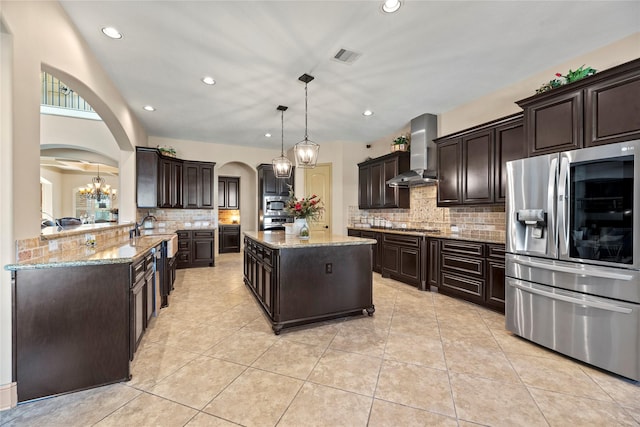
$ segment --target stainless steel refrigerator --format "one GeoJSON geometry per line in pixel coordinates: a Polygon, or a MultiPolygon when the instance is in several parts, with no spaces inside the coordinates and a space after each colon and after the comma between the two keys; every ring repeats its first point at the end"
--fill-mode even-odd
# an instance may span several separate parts
{"type": "Polygon", "coordinates": [[[506,210],[507,221],[506,256],[506,328],[519,336],[582,361],[635,380],[640,380],[640,219],[640,140],[626,142],[528,158],[507,163],[508,187],[506,210]]]}

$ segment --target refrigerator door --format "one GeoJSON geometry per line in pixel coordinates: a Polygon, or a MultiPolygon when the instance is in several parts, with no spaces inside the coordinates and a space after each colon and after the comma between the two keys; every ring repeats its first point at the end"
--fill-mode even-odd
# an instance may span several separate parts
{"type": "Polygon", "coordinates": [[[640,269],[640,233],[638,229],[640,222],[640,186],[640,165],[636,158],[640,153],[640,141],[630,141],[622,143],[602,146],[560,153],[560,169],[558,197],[559,259],[607,266],[640,269]]]}
{"type": "Polygon", "coordinates": [[[552,154],[507,162],[507,190],[506,213],[507,220],[506,241],[506,251],[511,253],[552,258],[558,258],[558,236],[556,216],[556,204],[559,154],[552,154]]]}
{"type": "Polygon", "coordinates": [[[640,335],[637,330],[640,319],[640,305],[568,291],[512,278],[506,278],[506,297],[511,303],[506,305],[506,328],[516,334],[546,347],[604,369],[635,380],[640,380],[640,335]]]}

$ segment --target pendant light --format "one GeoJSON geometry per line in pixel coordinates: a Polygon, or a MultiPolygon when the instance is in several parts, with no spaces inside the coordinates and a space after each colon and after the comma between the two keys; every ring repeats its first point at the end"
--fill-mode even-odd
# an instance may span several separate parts
{"type": "Polygon", "coordinates": [[[283,117],[284,113],[288,108],[287,106],[278,105],[277,110],[281,111],[281,123],[282,127],[281,132],[281,156],[273,159],[272,163],[274,172],[276,178],[290,178],[292,169],[292,164],[290,160],[284,155],[284,121],[283,117]]]}
{"type": "Polygon", "coordinates": [[[308,138],[308,127],[307,123],[308,101],[307,84],[315,78],[307,74],[304,74],[298,78],[299,80],[305,83],[305,132],[304,139],[296,144],[294,148],[297,166],[301,168],[315,168],[317,161],[318,154],[320,146],[308,138]]]}

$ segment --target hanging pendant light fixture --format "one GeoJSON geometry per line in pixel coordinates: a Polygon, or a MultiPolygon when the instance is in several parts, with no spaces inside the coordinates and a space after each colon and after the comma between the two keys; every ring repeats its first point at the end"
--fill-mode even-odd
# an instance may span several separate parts
{"type": "Polygon", "coordinates": [[[304,139],[296,144],[294,148],[297,166],[301,168],[315,168],[320,146],[308,138],[308,123],[307,119],[308,107],[308,101],[307,84],[315,78],[305,73],[299,77],[299,80],[305,83],[305,132],[304,139]]]}
{"type": "Polygon", "coordinates": [[[292,169],[292,164],[290,160],[284,156],[284,121],[283,117],[284,113],[288,108],[287,106],[278,105],[277,110],[281,111],[281,123],[282,127],[281,132],[281,156],[273,159],[272,163],[274,172],[276,178],[290,178],[292,169]]]}

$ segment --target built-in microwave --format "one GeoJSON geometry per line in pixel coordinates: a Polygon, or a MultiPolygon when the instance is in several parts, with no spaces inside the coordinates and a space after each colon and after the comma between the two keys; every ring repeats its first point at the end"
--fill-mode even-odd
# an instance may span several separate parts
{"type": "Polygon", "coordinates": [[[287,198],[280,196],[269,196],[264,198],[264,216],[283,216],[287,214],[285,208],[287,198]]]}

